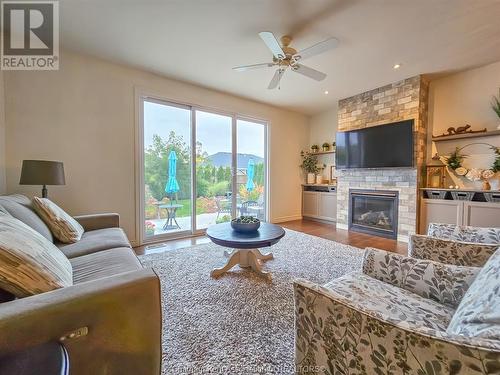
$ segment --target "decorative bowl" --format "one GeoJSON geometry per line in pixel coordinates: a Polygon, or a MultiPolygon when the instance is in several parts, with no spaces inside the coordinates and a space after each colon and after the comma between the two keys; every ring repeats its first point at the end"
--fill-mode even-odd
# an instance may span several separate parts
{"type": "Polygon", "coordinates": [[[233,219],[231,222],[231,226],[236,232],[243,233],[250,233],[255,232],[259,229],[260,225],[260,220],[254,218],[254,222],[245,223],[247,222],[241,222],[241,218],[236,218],[238,219],[233,219]]]}

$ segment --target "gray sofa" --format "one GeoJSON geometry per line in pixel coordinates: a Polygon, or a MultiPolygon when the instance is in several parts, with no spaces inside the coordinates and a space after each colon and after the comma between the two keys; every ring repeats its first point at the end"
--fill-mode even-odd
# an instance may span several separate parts
{"type": "MultiPolygon", "coordinates": [[[[137,258],[124,232],[119,226],[119,214],[100,214],[75,217],[85,229],[82,239],[75,244],[61,244],[56,242],[56,246],[68,257],[73,267],[74,286],[15,300],[7,293],[0,291],[0,362],[3,355],[52,341],[63,342],[69,353],[71,374],[159,374],[161,365],[161,307],[159,279],[152,269],[144,269],[137,258]]],[[[30,199],[22,195],[0,196],[0,210],[22,221],[53,242],[52,233],[32,209],[30,199]]]]}

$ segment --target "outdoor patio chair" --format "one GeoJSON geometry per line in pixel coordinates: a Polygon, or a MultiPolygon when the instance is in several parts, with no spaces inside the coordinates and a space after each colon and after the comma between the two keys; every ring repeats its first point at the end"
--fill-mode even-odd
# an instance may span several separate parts
{"type": "Polygon", "coordinates": [[[250,200],[252,201],[247,201],[242,203],[241,205],[240,212],[241,216],[258,216],[258,211],[253,211],[249,210],[249,207],[258,207],[261,205],[256,201],[254,201],[250,200]]]}
{"type": "Polygon", "coordinates": [[[219,219],[220,214],[226,214],[224,213],[231,214],[231,202],[228,200],[216,198],[215,200],[217,208],[217,218],[215,219],[219,219]]]}

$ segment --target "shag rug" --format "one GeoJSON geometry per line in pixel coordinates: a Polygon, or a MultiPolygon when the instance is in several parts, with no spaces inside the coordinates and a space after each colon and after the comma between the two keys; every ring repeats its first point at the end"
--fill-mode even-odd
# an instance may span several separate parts
{"type": "Polygon", "coordinates": [[[163,315],[163,374],[173,375],[182,374],[294,374],[294,314],[293,279],[302,278],[323,284],[348,272],[361,270],[363,251],[357,248],[290,230],[286,230],[286,235],[279,243],[269,248],[262,248],[263,253],[272,252],[275,258],[266,262],[263,269],[272,273],[272,280],[268,281],[256,275],[250,270],[236,267],[220,278],[214,279],[210,277],[210,271],[225,264],[224,248],[211,243],[155,254],[144,255],[139,257],[144,266],[153,267],[161,279],[163,315]]]}

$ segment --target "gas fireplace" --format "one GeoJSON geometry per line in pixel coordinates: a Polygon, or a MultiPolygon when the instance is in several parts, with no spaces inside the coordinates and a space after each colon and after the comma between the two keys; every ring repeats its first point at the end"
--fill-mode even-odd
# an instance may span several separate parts
{"type": "Polygon", "coordinates": [[[397,239],[398,227],[398,209],[399,195],[397,191],[369,190],[359,190],[349,189],[349,230],[380,236],[388,238],[397,239]]]}

